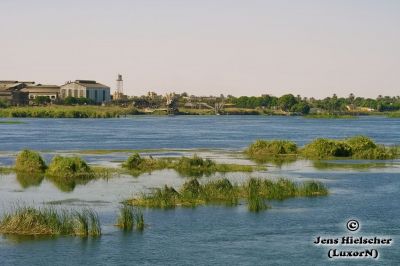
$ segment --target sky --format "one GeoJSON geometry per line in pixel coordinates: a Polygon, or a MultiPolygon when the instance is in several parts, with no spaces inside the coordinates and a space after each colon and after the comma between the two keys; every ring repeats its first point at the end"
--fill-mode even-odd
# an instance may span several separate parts
{"type": "Polygon", "coordinates": [[[125,93],[129,95],[142,95],[150,91],[162,94],[173,91],[179,93],[185,92],[196,95],[253,95],[270,94],[278,96],[288,93],[319,98],[333,95],[346,96],[353,92],[356,96],[373,97],[380,95],[398,96],[400,91],[400,1],[393,0],[133,0],[0,0],[0,80],[31,80],[44,84],[63,84],[67,81],[78,79],[91,79],[107,85],[115,90],[117,73],[123,74],[125,93]]]}

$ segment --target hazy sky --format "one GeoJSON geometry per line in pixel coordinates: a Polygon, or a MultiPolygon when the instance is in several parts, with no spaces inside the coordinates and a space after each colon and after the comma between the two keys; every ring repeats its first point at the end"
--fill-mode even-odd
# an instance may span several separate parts
{"type": "Polygon", "coordinates": [[[379,94],[400,95],[400,1],[396,0],[182,0],[79,0],[0,0],[0,79],[33,80],[40,83],[61,84],[68,80],[83,79],[94,79],[115,89],[115,80],[118,73],[123,74],[125,91],[131,95],[141,95],[150,90],[162,93],[173,91],[201,95],[219,94],[248,95],[272,94],[277,96],[288,93],[319,97],[331,96],[334,92],[344,97],[352,92],[357,95],[375,97],[379,94]]]}

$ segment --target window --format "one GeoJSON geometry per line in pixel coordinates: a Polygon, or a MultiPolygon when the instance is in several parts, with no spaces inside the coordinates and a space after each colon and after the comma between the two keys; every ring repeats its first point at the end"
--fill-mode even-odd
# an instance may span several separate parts
{"type": "Polygon", "coordinates": [[[86,98],[89,98],[89,90],[86,90],[86,98]]]}
{"type": "Polygon", "coordinates": [[[96,89],[95,91],[95,101],[97,102],[98,95],[98,91],[96,89]]]}
{"type": "Polygon", "coordinates": [[[103,90],[103,103],[105,100],[106,91],[104,90],[103,90]]]}

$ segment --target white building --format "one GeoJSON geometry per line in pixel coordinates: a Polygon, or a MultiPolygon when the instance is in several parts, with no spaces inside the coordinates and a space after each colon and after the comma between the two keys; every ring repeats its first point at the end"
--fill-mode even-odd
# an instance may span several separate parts
{"type": "Polygon", "coordinates": [[[73,82],[69,82],[61,86],[60,95],[61,98],[72,97],[78,98],[83,97],[90,99],[97,103],[109,102],[111,99],[110,91],[110,87],[104,85],[92,80],[77,80],[73,82]]]}

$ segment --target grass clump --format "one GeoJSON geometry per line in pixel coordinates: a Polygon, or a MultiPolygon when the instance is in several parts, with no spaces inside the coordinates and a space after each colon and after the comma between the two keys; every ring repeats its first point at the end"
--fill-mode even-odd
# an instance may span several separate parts
{"type": "Polygon", "coordinates": [[[170,158],[159,158],[155,159],[151,157],[147,158],[141,157],[138,153],[133,153],[122,165],[124,168],[129,170],[132,175],[137,176],[143,173],[149,173],[156,170],[169,169],[173,169],[183,176],[199,177],[204,175],[208,176],[217,172],[253,172],[253,167],[248,165],[226,164],[218,164],[212,160],[208,159],[204,159],[196,155],[192,157],[182,157],[178,159],[170,158]]]}
{"type": "Polygon", "coordinates": [[[42,172],[46,170],[46,165],[39,153],[31,150],[24,150],[18,154],[16,159],[16,163],[15,167],[16,171],[29,173],[36,172],[34,173],[41,172],[42,172]]]}
{"type": "Polygon", "coordinates": [[[80,212],[75,212],[64,210],[58,211],[52,208],[17,207],[10,212],[3,215],[0,221],[0,233],[6,234],[25,235],[53,235],[51,236],[62,235],[89,236],[97,236],[101,235],[101,230],[99,220],[97,214],[91,210],[84,210],[80,212]]]}
{"type": "Polygon", "coordinates": [[[325,139],[321,138],[315,140],[310,143],[303,148],[302,153],[306,158],[317,159],[326,159],[336,157],[341,157],[359,159],[392,159],[398,157],[398,152],[395,147],[389,148],[382,145],[378,145],[371,139],[365,136],[356,136],[351,138],[340,140],[325,139]]]}
{"type": "Polygon", "coordinates": [[[22,117],[45,118],[111,118],[129,115],[141,114],[137,109],[131,107],[103,106],[67,106],[65,105],[61,106],[53,105],[43,107],[39,106],[35,107],[31,106],[27,107],[18,107],[0,108],[0,117],[22,117]]]}
{"type": "Polygon", "coordinates": [[[178,173],[184,176],[197,177],[205,176],[209,176],[217,172],[223,173],[230,172],[251,172],[254,170],[252,166],[247,165],[229,164],[219,164],[214,161],[210,159],[204,159],[200,157],[195,154],[193,157],[181,157],[179,160],[170,162],[169,168],[175,169],[178,173]]]}
{"type": "Polygon", "coordinates": [[[188,207],[195,207],[200,205],[213,204],[224,204],[230,206],[234,206],[238,204],[240,199],[247,200],[249,211],[257,212],[269,208],[264,200],[281,200],[293,197],[300,197],[323,196],[328,195],[328,190],[322,183],[315,181],[309,181],[302,183],[295,183],[287,179],[279,179],[275,181],[255,178],[251,178],[246,182],[240,185],[233,184],[227,179],[215,180],[202,184],[195,178],[184,183],[179,192],[172,187],[165,186],[154,190],[148,194],[143,194],[138,198],[128,200],[124,203],[136,206],[152,208],[160,208],[165,209],[179,206],[188,207]]]}
{"type": "Polygon", "coordinates": [[[267,209],[267,206],[261,194],[261,188],[262,180],[253,178],[251,178],[245,188],[247,191],[247,195],[248,207],[249,211],[256,212],[258,212],[262,210],[267,209]]]}
{"type": "Polygon", "coordinates": [[[144,158],[139,155],[139,153],[134,153],[122,164],[123,168],[124,168],[128,169],[132,175],[137,176],[143,173],[149,173],[156,170],[160,170],[162,169],[169,168],[169,160],[167,159],[155,159],[151,157],[147,158],[144,158]]]}
{"type": "Polygon", "coordinates": [[[304,116],[304,118],[319,119],[357,119],[358,117],[357,115],[341,114],[311,114],[304,116]]]}
{"type": "Polygon", "coordinates": [[[100,236],[101,234],[101,229],[99,219],[97,213],[91,210],[87,209],[84,210],[80,212],[75,211],[73,215],[74,219],[74,233],[75,235],[84,236],[100,236]]]}
{"type": "Polygon", "coordinates": [[[78,157],[69,157],[55,156],[51,162],[46,172],[46,176],[52,181],[63,191],[72,191],[77,184],[85,184],[91,180],[95,178],[95,172],[89,167],[85,161],[78,157]]]}
{"type": "Polygon", "coordinates": [[[252,144],[244,151],[250,158],[261,162],[265,162],[266,160],[283,157],[296,155],[298,149],[296,143],[286,140],[257,140],[252,144]]]}
{"type": "Polygon", "coordinates": [[[318,159],[334,157],[348,157],[352,155],[352,151],[350,145],[342,141],[334,140],[323,138],[319,138],[306,145],[302,151],[302,153],[305,157],[318,159]]]}
{"type": "Polygon", "coordinates": [[[144,228],[144,217],[142,212],[137,208],[133,208],[135,207],[125,204],[120,208],[120,213],[117,219],[117,221],[116,226],[120,227],[122,229],[127,231],[131,230],[135,227],[137,231],[142,231],[144,228]]]}

